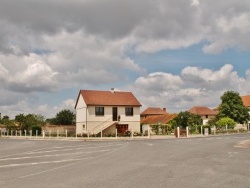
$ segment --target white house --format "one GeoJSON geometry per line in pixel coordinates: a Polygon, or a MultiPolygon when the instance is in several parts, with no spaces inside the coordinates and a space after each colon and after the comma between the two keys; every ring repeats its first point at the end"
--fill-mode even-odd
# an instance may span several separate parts
{"type": "Polygon", "coordinates": [[[216,115],[217,114],[216,111],[210,109],[210,108],[203,106],[195,106],[188,110],[190,113],[200,115],[203,121],[203,125],[207,124],[207,122],[211,119],[213,119],[216,115]]]}
{"type": "Polygon", "coordinates": [[[116,91],[113,89],[110,91],[80,90],[76,103],[75,107],[76,113],[76,134],[88,133],[93,134],[97,134],[101,132],[106,135],[111,134],[115,134],[117,129],[118,134],[122,134],[128,130],[136,132],[140,132],[140,110],[141,104],[131,92],[116,91]]]}

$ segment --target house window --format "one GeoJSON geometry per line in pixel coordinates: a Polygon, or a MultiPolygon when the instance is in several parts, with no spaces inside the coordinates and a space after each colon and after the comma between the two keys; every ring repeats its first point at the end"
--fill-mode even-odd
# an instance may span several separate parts
{"type": "Polygon", "coordinates": [[[128,116],[133,116],[133,108],[131,107],[126,107],[125,110],[125,115],[128,116]]]}
{"type": "Polygon", "coordinates": [[[206,118],[208,118],[208,115],[206,115],[206,118]]]}
{"type": "Polygon", "coordinates": [[[104,116],[104,107],[95,107],[95,115],[98,116],[104,116]]]}

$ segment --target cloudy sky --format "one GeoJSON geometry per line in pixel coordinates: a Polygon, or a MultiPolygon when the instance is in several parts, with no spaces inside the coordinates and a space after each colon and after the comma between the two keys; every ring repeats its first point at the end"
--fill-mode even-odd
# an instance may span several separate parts
{"type": "Polygon", "coordinates": [[[221,95],[228,90],[238,91],[242,95],[250,94],[250,0],[244,0],[119,0],[45,0],[41,1],[31,0],[0,0],[0,112],[13,118],[18,114],[22,113],[26,114],[30,113],[41,114],[48,118],[53,116],[62,109],[73,109],[78,93],[80,89],[108,90],[113,87],[119,90],[132,91],[143,105],[142,110],[150,106],[155,107],[166,107],[168,112],[172,113],[188,109],[195,105],[207,106],[213,108],[219,104],[221,95]]]}

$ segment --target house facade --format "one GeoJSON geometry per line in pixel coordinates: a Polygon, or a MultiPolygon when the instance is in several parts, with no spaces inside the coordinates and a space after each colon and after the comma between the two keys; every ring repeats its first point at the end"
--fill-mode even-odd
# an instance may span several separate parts
{"type": "Polygon", "coordinates": [[[79,134],[86,133],[93,134],[97,134],[101,133],[105,135],[118,133],[118,134],[122,134],[127,130],[136,132],[140,132],[140,110],[141,104],[131,92],[125,92],[112,90],[110,91],[81,90],[80,90],[76,103],[75,107],[76,113],[76,133],[79,134]]]}
{"type": "Polygon", "coordinates": [[[151,116],[164,115],[169,114],[166,112],[166,108],[162,108],[164,109],[157,107],[149,107],[143,111],[140,115],[141,116],[141,120],[143,120],[143,119],[151,116]]]}
{"type": "Polygon", "coordinates": [[[203,106],[195,106],[193,107],[187,111],[193,114],[195,114],[200,115],[203,121],[203,125],[204,125],[211,119],[215,117],[217,113],[215,113],[217,112],[207,107],[203,106]]]}
{"type": "MultiPolygon", "coordinates": [[[[141,120],[142,130],[143,134],[147,134],[149,126],[158,125],[167,125],[171,120],[177,116],[177,114],[170,114],[166,112],[166,108],[153,107],[149,107],[143,111],[140,115],[141,116],[141,120]]],[[[154,133],[151,128],[151,134],[155,134],[154,133]]]]}

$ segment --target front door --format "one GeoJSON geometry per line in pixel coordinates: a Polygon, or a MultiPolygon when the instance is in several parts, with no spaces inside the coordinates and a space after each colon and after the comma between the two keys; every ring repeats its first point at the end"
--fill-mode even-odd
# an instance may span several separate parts
{"type": "Polygon", "coordinates": [[[117,107],[113,107],[112,109],[113,117],[113,121],[117,121],[118,119],[117,107]]]}
{"type": "Polygon", "coordinates": [[[117,124],[116,126],[118,135],[124,135],[128,130],[128,124],[117,124]]]}

